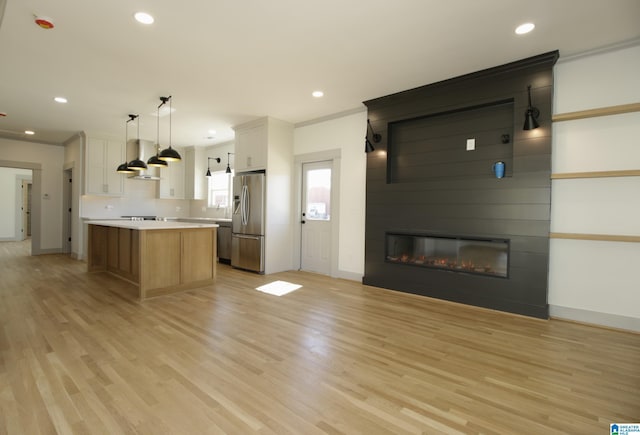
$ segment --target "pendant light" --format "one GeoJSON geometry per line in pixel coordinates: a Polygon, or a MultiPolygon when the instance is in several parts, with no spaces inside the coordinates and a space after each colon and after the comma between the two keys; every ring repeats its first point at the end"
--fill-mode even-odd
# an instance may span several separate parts
{"type": "Polygon", "coordinates": [[[161,99],[166,98],[169,103],[169,147],[161,151],[159,155],[159,159],[170,162],[177,161],[181,161],[181,156],[177,151],[172,148],[171,143],[171,130],[172,126],[171,121],[171,96],[167,97],[161,97],[161,99]]]}
{"type": "Polygon", "coordinates": [[[221,159],[218,157],[215,158],[207,157],[208,161],[208,167],[207,171],[205,175],[207,177],[211,177],[210,164],[210,160],[216,160],[217,163],[220,163],[221,159]]]}
{"type": "Polygon", "coordinates": [[[156,150],[156,154],[151,157],[147,162],[148,166],[157,167],[168,167],[168,162],[164,161],[159,158],[160,148],[159,134],[160,114],[160,109],[166,102],[165,97],[161,97],[161,104],[157,108],[157,135],[156,150]]]}
{"type": "Polygon", "coordinates": [[[129,115],[135,117],[132,119],[137,119],[137,144],[139,148],[138,151],[138,156],[133,160],[128,163],[128,168],[137,171],[141,171],[147,169],[147,165],[144,161],[140,159],[140,147],[139,124],[139,115],[129,115]]]}
{"type": "Polygon", "coordinates": [[[124,162],[117,167],[117,172],[120,173],[129,174],[134,173],[136,172],[132,169],[128,169],[128,164],[126,161],[126,157],[128,145],[128,123],[133,120],[136,119],[136,115],[129,114],[129,119],[126,120],[125,125],[125,162],[124,162]]]}
{"type": "Polygon", "coordinates": [[[228,161],[227,166],[225,172],[227,174],[231,174],[232,171],[231,170],[229,163],[229,159],[231,154],[235,154],[233,153],[228,152],[228,161]]]}

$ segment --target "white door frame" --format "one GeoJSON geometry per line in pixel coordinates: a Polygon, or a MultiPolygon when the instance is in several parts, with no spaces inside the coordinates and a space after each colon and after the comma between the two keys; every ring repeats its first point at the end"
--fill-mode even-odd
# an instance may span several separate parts
{"type": "Polygon", "coordinates": [[[7,167],[32,170],[32,215],[31,213],[32,225],[31,248],[31,255],[39,255],[43,253],[41,246],[41,196],[42,192],[41,185],[42,181],[41,180],[42,165],[39,163],[15,161],[4,160],[0,160],[0,167],[7,167]]]}
{"type": "Polygon", "coordinates": [[[65,169],[63,171],[63,187],[62,191],[63,203],[63,220],[62,243],[62,252],[64,253],[71,254],[72,250],[72,244],[71,240],[73,237],[73,222],[72,213],[75,211],[73,205],[73,188],[71,180],[73,179],[73,168],[65,169]],[[73,210],[70,214],[69,209],[73,210]]]}
{"type": "Polygon", "coordinates": [[[33,183],[32,179],[32,175],[16,175],[16,181],[15,185],[16,189],[15,206],[15,241],[21,241],[27,238],[26,233],[26,228],[23,228],[23,217],[25,204],[23,202],[23,182],[33,183]]]}
{"type": "Polygon", "coordinates": [[[295,270],[300,270],[301,262],[301,237],[302,193],[302,167],[304,163],[311,163],[319,161],[332,161],[331,216],[331,268],[330,277],[338,277],[339,228],[339,220],[340,210],[339,206],[340,192],[340,181],[341,149],[330,150],[299,155],[296,155],[294,159],[295,173],[295,206],[293,209],[295,214],[293,222],[295,222],[293,258],[293,265],[295,270]]]}

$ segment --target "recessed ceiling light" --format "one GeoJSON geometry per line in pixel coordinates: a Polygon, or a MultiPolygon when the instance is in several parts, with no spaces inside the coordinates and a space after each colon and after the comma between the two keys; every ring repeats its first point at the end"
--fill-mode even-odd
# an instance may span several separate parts
{"type": "Polygon", "coordinates": [[[525,23],[520,25],[515,29],[515,33],[519,35],[525,34],[531,32],[535,27],[536,26],[532,23],[525,23]]]}
{"type": "Polygon", "coordinates": [[[216,134],[216,130],[212,129],[211,129],[209,130],[208,131],[209,135],[214,135],[216,134]]]}
{"type": "Polygon", "coordinates": [[[55,102],[62,103],[66,103],[69,101],[66,98],[62,97],[55,97],[54,100],[55,102]]]}
{"type": "Polygon", "coordinates": [[[324,94],[323,92],[318,90],[319,91],[316,91],[312,92],[312,96],[316,98],[319,98],[324,96],[324,94]]]}
{"type": "Polygon", "coordinates": [[[139,22],[143,24],[152,24],[154,21],[154,17],[149,14],[145,12],[138,12],[134,14],[135,19],[139,22]]]}
{"type": "Polygon", "coordinates": [[[27,135],[34,135],[35,133],[35,132],[30,130],[26,130],[23,132],[27,135]]]}

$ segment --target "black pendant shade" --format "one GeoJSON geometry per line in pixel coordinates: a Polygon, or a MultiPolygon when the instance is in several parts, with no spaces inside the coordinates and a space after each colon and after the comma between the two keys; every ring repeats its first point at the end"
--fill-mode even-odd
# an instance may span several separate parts
{"type": "Polygon", "coordinates": [[[138,158],[136,158],[128,163],[128,168],[133,170],[136,171],[141,171],[147,169],[147,164],[142,160],[138,158]]]}
{"type": "Polygon", "coordinates": [[[539,110],[535,107],[532,106],[531,97],[531,87],[529,84],[528,89],[528,105],[527,109],[525,113],[525,120],[523,130],[532,130],[538,128],[539,124],[537,120],[540,114],[539,110]]]}
{"type": "MultiPolygon", "coordinates": [[[[125,123],[125,160],[126,156],[128,144],[128,123],[136,119],[138,115],[129,114],[127,119],[125,123]]],[[[116,172],[118,173],[129,174],[137,172],[133,168],[129,168],[129,164],[126,161],[118,166],[116,172]]]]}
{"type": "Polygon", "coordinates": [[[159,122],[160,116],[159,112],[160,108],[165,102],[161,96],[162,103],[158,106],[157,111],[157,128],[156,147],[155,145],[156,150],[156,154],[149,158],[147,162],[148,165],[154,167],[168,167],[168,162],[164,161],[159,158],[160,147],[159,136],[159,122]]]}
{"type": "Polygon", "coordinates": [[[160,97],[162,102],[159,107],[163,105],[167,102],[169,102],[169,146],[165,149],[160,152],[158,156],[160,160],[163,160],[168,162],[181,161],[181,156],[176,150],[172,148],[171,143],[171,132],[172,126],[171,119],[172,115],[171,100],[171,96],[167,97],[160,97]]]}
{"type": "Polygon", "coordinates": [[[157,154],[148,159],[147,164],[148,166],[159,167],[168,167],[168,162],[160,159],[158,153],[157,154]]]}
{"type": "Polygon", "coordinates": [[[133,116],[137,119],[137,137],[138,153],[138,157],[128,163],[128,168],[135,171],[139,171],[146,170],[147,166],[145,162],[140,159],[140,150],[141,146],[140,146],[139,123],[139,115],[128,115],[133,116]]]}
{"type": "Polygon", "coordinates": [[[375,148],[371,142],[369,141],[368,137],[366,137],[365,148],[365,152],[368,153],[369,153],[375,150],[375,148]]]}
{"type": "Polygon", "coordinates": [[[179,153],[174,149],[170,146],[169,147],[169,148],[162,150],[159,155],[159,159],[168,162],[180,161],[181,157],[179,153]]]}
{"type": "Polygon", "coordinates": [[[117,171],[119,173],[129,174],[137,172],[135,170],[131,169],[128,168],[128,163],[124,162],[118,166],[117,171]]]}

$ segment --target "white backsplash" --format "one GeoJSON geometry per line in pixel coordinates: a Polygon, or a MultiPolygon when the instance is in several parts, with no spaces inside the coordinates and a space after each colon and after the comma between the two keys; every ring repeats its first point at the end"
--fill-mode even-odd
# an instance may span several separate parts
{"type": "Polygon", "coordinates": [[[191,200],[190,203],[190,217],[196,217],[219,218],[231,218],[231,211],[225,208],[216,209],[214,208],[206,208],[207,200],[191,200]]]}
{"type": "Polygon", "coordinates": [[[123,216],[149,216],[172,217],[189,217],[191,209],[189,200],[157,199],[157,181],[130,180],[126,178],[125,183],[126,196],[120,197],[111,197],[92,195],[82,195],[81,200],[81,217],[95,219],[111,219],[123,216]]]}

